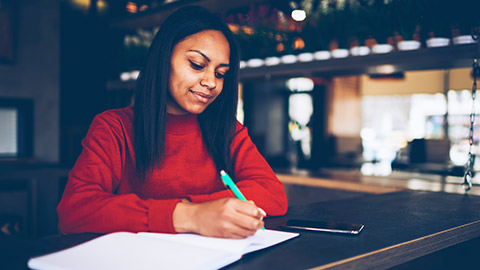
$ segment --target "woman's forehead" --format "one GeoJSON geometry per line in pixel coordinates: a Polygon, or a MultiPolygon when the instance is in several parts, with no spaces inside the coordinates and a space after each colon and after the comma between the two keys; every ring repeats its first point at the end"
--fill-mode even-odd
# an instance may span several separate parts
{"type": "Polygon", "coordinates": [[[215,60],[215,61],[228,63],[230,54],[230,48],[229,43],[223,33],[217,30],[206,30],[194,34],[187,37],[181,41],[176,45],[174,50],[185,52],[197,53],[202,56],[202,54],[212,61],[215,60]]]}

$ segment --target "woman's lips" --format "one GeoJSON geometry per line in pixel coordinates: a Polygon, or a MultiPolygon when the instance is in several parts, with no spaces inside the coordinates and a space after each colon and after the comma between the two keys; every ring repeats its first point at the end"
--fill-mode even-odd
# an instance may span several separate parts
{"type": "Polygon", "coordinates": [[[190,90],[191,93],[195,96],[197,100],[203,103],[207,103],[213,96],[208,94],[196,91],[190,90]]]}

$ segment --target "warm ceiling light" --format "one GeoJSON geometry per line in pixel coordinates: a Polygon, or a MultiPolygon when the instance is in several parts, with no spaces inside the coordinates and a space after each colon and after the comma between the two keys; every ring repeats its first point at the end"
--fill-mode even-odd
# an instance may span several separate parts
{"type": "Polygon", "coordinates": [[[296,21],[304,21],[306,18],[306,12],[304,10],[300,10],[296,9],[297,10],[293,10],[291,14],[292,19],[296,21]]]}
{"type": "Polygon", "coordinates": [[[283,52],[285,48],[285,47],[282,43],[278,43],[276,47],[276,51],[279,52],[283,52]]]}
{"type": "Polygon", "coordinates": [[[100,0],[98,1],[97,2],[97,8],[99,12],[101,12],[105,10],[108,6],[108,2],[107,4],[105,0],[100,0]]]}
{"type": "Polygon", "coordinates": [[[234,33],[237,34],[239,33],[239,29],[240,29],[239,25],[235,24],[228,24],[229,29],[234,33]]]}
{"type": "MultiPolygon", "coordinates": [[[[84,11],[82,12],[86,12],[90,9],[91,5],[91,0],[70,0],[70,4],[75,8],[84,11]]],[[[97,7],[97,11],[101,13],[105,11],[108,7],[108,2],[107,4],[105,0],[98,0],[96,3],[97,7]]]]}
{"type": "Polygon", "coordinates": [[[129,2],[126,4],[126,8],[127,12],[132,13],[137,13],[138,9],[137,4],[134,2],[129,2]]]}
{"type": "Polygon", "coordinates": [[[242,30],[245,34],[249,35],[253,35],[254,31],[255,30],[251,27],[247,26],[242,26],[242,30]]]}
{"type": "Polygon", "coordinates": [[[139,7],[139,11],[143,12],[144,11],[148,9],[148,5],[142,5],[139,7]]]}
{"type": "Polygon", "coordinates": [[[91,4],[90,1],[91,0],[71,0],[70,3],[75,7],[81,9],[87,10],[89,9],[91,4]]]}
{"type": "Polygon", "coordinates": [[[305,43],[303,39],[299,37],[298,37],[296,38],[295,38],[293,46],[295,50],[301,50],[305,48],[305,43]]]}

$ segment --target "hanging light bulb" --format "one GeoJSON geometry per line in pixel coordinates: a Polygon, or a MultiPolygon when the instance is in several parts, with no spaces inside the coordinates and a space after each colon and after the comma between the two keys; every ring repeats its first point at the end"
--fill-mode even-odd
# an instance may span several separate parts
{"type": "Polygon", "coordinates": [[[306,18],[306,12],[304,10],[296,9],[292,11],[291,16],[293,20],[300,22],[300,21],[304,21],[306,18]]]}

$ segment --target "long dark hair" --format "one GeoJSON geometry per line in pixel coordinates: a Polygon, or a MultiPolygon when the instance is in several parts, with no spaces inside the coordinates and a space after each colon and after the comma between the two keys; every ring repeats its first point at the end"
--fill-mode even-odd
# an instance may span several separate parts
{"type": "Polygon", "coordinates": [[[134,136],[136,167],[136,172],[142,182],[147,174],[157,168],[165,157],[164,151],[165,147],[166,107],[168,93],[170,69],[170,61],[173,49],[176,44],[191,35],[206,30],[217,30],[223,33],[228,41],[230,48],[229,70],[225,75],[222,93],[197,117],[202,133],[203,140],[218,170],[225,169],[229,174],[234,175],[234,168],[230,154],[230,145],[235,131],[236,121],[236,113],[238,98],[238,78],[239,60],[238,49],[233,34],[220,17],[200,7],[194,6],[188,6],[176,11],[166,19],[157,33],[150,47],[145,63],[137,81],[134,106],[134,136]]]}

